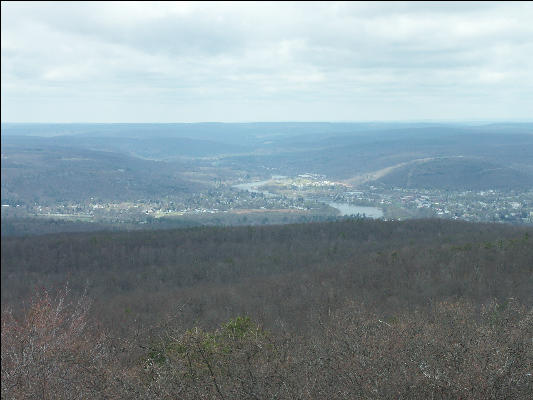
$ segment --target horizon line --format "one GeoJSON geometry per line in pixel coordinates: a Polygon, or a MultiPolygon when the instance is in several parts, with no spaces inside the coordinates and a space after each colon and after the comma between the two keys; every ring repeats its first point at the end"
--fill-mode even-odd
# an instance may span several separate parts
{"type": "Polygon", "coordinates": [[[533,119],[446,119],[414,119],[412,120],[321,120],[317,121],[303,120],[290,120],[268,121],[255,120],[245,121],[184,121],[162,122],[155,122],[151,121],[141,122],[116,121],[112,122],[78,121],[61,122],[53,121],[40,121],[36,122],[14,121],[1,121],[0,124],[162,124],[250,124],[254,124],[285,123],[289,124],[294,123],[329,123],[333,124],[340,123],[483,123],[490,122],[533,123],[533,119]]]}

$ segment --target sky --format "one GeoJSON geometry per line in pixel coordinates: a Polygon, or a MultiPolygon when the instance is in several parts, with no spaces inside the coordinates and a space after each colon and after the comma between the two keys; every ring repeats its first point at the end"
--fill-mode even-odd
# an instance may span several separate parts
{"type": "Polygon", "coordinates": [[[533,2],[321,2],[235,3],[215,2],[1,2],[1,122],[166,122],[333,121],[460,121],[487,120],[532,121],[533,115],[533,2]]]}

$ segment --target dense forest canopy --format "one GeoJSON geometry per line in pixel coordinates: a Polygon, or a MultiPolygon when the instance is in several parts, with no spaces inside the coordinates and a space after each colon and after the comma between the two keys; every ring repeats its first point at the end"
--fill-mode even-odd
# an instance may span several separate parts
{"type": "MultiPolygon", "coordinates": [[[[203,227],[157,231],[102,232],[2,238],[2,298],[5,341],[24,347],[12,333],[35,306],[45,319],[55,315],[54,293],[68,285],[69,295],[63,294],[63,302],[72,302],[62,319],[85,317],[87,333],[79,337],[70,332],[73,359],[79,357],[95,371],[89,376],[79,371],[83,379],[96,379],[108,389],[91,387],[92,393],[113,393],[121,397],[164,398],[181,394],[186,398],[198,396],[248,398],[253,391],[258,396],[290,398],[372,398],[375,389],[381,398],[394,398],[399,393],[415,399],[438,393],[446,398],[469,393],[470,398],[526,397],[531,391],[531,378],[526,377],[533,357],[530,339],[533,298],[533,232],[532,228],[435,220],[392,222],[348,218],[338,222],[254,227],[203,227]],[[493,352],[504,352],[507,360],[505,375],[495,371],[503,366],[493,352]],[[99,346],[102,359],[95,364],[90,346],[99,346]],[[457,345],[463,346],[470,355],[458,361],[457,345]],[[115,384],[99,375],[113,369],[115,384]],[[28,304],[28,299],[43,290],[50,292],[28,304]],[[475,373],[481,356],[491,361],[475,373]],[[432,338],[426,347],[423,338],[432,338]]],[[[42,321],[43,329],[54,321],[42,321]]],[[[60,324],[57,329],[72,329],[60,324]]]]}

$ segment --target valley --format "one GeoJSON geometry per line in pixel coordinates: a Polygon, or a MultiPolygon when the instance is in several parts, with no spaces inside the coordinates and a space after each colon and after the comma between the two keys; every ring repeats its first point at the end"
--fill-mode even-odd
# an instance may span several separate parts
{"type": "Polygon", "coordinates": [[[326,220],[365,213],[347,212],[345,207],[371,207],[366,215],[387,219],[425,218],[432,217],[484,222],[504,222],[518,224],[531,224],[533,220],[533,136],[524,124],[499,129],[493,126],[414,126],[407,128],[402,123],[392,129],[389,123],[369,129],[365,124],[288,124],[148,125],[141,129],[136,124],[54,126],[57,133],[70,133],[52,136],[51,126],[2,125],[2,225],[4,234],[23,234],[16,227],[23,218],[26,225],[33,219],[40,233],[48,221],[62,221],[63,226],[76,223],[79,229],[93,229],[90,224],[115,229],[141,229],[163,227],[287,223],[326,220]],[[481,144],[475,141],[483,129],[491,132],[481,144]],[[160,137],[148,137],[149,132],[159,132],[160,137]],[[200,131],[200,138],[188,137],[200,131]],[[341,212],[335,203],[343,203],[341,212]]]}

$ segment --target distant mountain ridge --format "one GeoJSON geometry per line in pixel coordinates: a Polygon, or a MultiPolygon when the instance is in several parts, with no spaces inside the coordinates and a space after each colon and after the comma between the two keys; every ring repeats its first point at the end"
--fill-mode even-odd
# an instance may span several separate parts
{"type": "Polygon", "coordinates": [[[443,157],[418,160],[401,165],[396,168],[391,168],[389,172],[378,178],[372,183],[395,187],[425,189],[472,190],[495,189],[501,190],[524,189],[533,189],[533,176],[518,170],[480,159],[463,157],[443,157]]]}
{"type": "Polygon", "coordinates": [[[209,157],[227,154],[227,155],[243,153],[251,151],[250,147],[236,144],[218,142],[204,139],[194,139],[183,137],[163,137],[141,138],[93,136],[76,136],[72,135],[45,137],[25,135],[23,136],[7,136],[2,138],[2,143],[22,147],[42,146],[47,147],[59,147],[78,148],[90,150],[114,152],[137,156],[143,158],[156,160],[175,159],[181,157],[209,157]]]}
{"type": "Polygon", "coordinates": [[[20,148],[16,147],[12,148],[2,146],[2,167],[1,171],[2,191],[2,198],[19,199],[26,203],[56,201],[86,201],[91,198],[107,201],[130,201],[141,198],[155,198],[168,195],[193,192],[204,186],[184,177],[185,167],[177,163],[164,163],[140,159],[117,153],[91,150],[47,147],[42,149],[37,146],[20,148]]]}
{"type": "Polygon", "coordinates": [[[280,122],[274,123],[78,124],[24,124],[2,123],[2,188],[11,193],[49,197],[54,190],[66,198],[81,198],[91,193],[105,192],[119,198],[146,196],[158,197],[171,193],[193,191],[199,186],[187,178],[187,168],[209,172],[211,178],[220,180],[222,170],[238,176],[296,175],[306,173],[325,175],[330,179],[356,184],[374,181],[379,185],[412,188],[529,190],[533,181],[533,123],[458,124],[428,123],[378,123],[280,122]],[[60,187],[60,182],[68,183],[68,188],[60,187]],[[62,158],[79,160],[58,162],[62,158]],[[42,188],[42,182],[47,182],[48,188],[42,188]],[[74,196],[74,187],[80,192],[74,196]]]}

